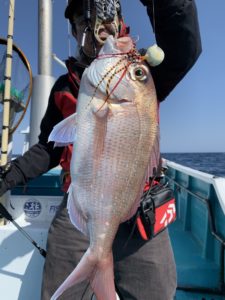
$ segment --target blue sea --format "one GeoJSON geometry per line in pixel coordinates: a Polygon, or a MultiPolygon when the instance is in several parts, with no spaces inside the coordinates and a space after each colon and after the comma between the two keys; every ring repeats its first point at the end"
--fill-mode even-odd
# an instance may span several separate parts
{"type": "Polygon", "coordinates": [[[166,159],[183,165],[194,169],[208,173],[213,175],[225,177],[225,152],[219,153],[220,152],[216,153],[162,153],[162,157],[166,159]]]}

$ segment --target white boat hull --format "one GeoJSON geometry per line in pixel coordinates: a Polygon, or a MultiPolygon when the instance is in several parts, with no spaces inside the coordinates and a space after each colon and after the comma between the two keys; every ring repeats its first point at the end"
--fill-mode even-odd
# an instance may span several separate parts
{"type": "MultiPolygon", "coordinates": [[[[0,227],[0,299],[5,300],[41,300],[41,288],[42,274],[44,263],[44,258],[28,239],[26,239],[16,227],[12,223],[8,223],[7,225],[0,227]]],[[[46,242],[49,225],[62,198],[61,196],[11,196],[8,205],[8,209],[13,216],[18,225],[29,234],[34,241],[43,249],[46,249],[46,242]],[[13,206],[16,210],[12,209],[13,206]]]]}

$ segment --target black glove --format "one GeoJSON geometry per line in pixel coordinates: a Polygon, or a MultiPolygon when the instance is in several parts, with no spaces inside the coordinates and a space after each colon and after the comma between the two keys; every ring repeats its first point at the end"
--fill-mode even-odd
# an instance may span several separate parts
{"type": "Polygon", "coordinates": [[[1,167],[0,168],[0,197],[3,196],[8,189],[10,189],[9,185],[7,183],[6,176],[7,174],[10,170],[10,168],[9,168],[6,170],[1,167]]]}

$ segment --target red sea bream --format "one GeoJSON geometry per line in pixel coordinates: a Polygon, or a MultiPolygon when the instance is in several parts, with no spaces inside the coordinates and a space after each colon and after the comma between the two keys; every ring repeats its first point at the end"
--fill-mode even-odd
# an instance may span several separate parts
{"type": "Polygon", "coordinates": [[[158,115],[158,106],[154,84],[148,66],[136,50],[133,41],[129,36],[118,39],[109,36],[99,55],[83,73],[78,100],[77,113],[64,120],[54,128],[50,138],[58,144],[74,143],[71,165],[71,177],[72,181],[69,189],[68,204],[68,209],[71,221],[78,229],[90,239],[89,247],[74,271],[69,275],[50,299],[55,300],[67,289],[71,286],[88,278],[92,288],[98,300],[116,300],[116,295],[114,283],[112,245],[120,223],[130,218],[137,209],[146,179],[157,164],[159,158],[158,115]]]}

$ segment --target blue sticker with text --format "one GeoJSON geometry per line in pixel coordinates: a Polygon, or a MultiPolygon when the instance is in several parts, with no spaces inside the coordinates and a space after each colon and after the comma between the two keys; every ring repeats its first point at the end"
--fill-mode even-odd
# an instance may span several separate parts
{"type": "Polygon", "coordinates": [[[26,202],[25,201],[24,207],[24,211],[26,216],[33,218],[35,218],[39,216],[41,212],[41,203],[39,201],[35,200],[30,200],[26,202]]]}

